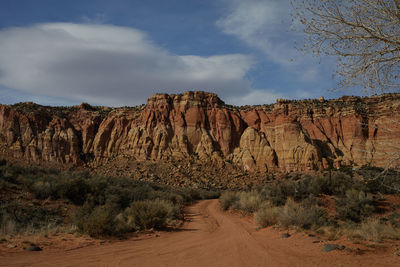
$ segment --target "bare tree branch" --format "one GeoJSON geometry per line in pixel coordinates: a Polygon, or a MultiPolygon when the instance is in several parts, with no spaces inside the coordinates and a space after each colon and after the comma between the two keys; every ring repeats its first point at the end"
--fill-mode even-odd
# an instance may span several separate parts
{"type": "Polygon", "coordinates": [[[301,23],[300,30],[306,34],[303,50],[312,52],[318,55],[322,54],[338,56],[338,64],[336,73],[340,78],[339,87],[347,88],[361,84],[368,91],[376,92],[399,91],[400,85],[400,0],[305,0],[301,1],[291,0],[294,11],[293,18],[301,23]]]}

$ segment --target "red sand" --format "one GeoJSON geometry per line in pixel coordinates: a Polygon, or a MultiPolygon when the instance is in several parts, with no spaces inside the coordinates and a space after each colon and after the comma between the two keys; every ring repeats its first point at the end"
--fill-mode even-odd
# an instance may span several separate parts
{"type": "MultiPolygon", "coordinates": [[[[295,234],[288,238],[281,238],[282,232],[272,229],[256,230],[256,226],[249,218],[220,211],[218,200],[206,200],[189,207],[187,216],[189,220],[181,231],[171,232],[162,232],[157,234],[134,237],[124,241],[115,241],[102,243],[94,242],[89,246],[72,249],[62,248],[45,248],[40,252],[17,251],[13,250],[5,251],[0,251],[0,266],[114,266],[212,266],[326,266],[400,266],[400,257],[393,254],[393,250],[400,244],[393,243],[385,243],[388,247],[379,251],[369,252],[359,255],[349,250],[322,252],[323,242],[315,243],[318,239],[300,234],[295,234]]],[[[343,244],[350,247],[355,246],[343,240],[329,243],[343,244]]]]}

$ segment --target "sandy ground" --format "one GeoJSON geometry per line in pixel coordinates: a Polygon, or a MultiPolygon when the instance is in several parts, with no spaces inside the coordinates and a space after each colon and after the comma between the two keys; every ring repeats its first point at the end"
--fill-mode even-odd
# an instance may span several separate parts
{"type": "Polygon", "coordinates": [[[348,248],[340,251],[322,252],[323,242],[314,237],[307,236],[303,234],[294,234],[288,238],[280,237],[283,232],[272,229],[258,230],[250,218],[221,211],[217,200],[204,200],[188,208],[188,221],[182,230],[174,232],[162,232],[150,235],[143,235],[122,241],[102,242],[93,242],[86,246],[77,247],[73,249],[60,248],[46,249],[39,252],[19,251],[0,251],[0,266],[115,266],[214,266],[227,266],[231,267],[240,266],[400,266],[400,257],[392,254],[398,244],[394,243],[387,244],[385,249],[369,251],[363,249],[357,250],[354,244],[347,244],[344,239],[329,243],[345,244],[348,248]]]}

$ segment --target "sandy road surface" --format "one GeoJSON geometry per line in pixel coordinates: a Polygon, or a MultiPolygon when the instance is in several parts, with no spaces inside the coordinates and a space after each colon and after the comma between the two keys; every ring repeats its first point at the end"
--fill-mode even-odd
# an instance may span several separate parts
{"type": "Polygon", "coordinates": [[[251,220],[235,215],[231,215],[221,211],[217,200],[206,200],[189,207],[187,216],[190,220],[181,231],[175,232],[161,233],[159,237],[153,237],[144,236],[128,240],[100,245],[96,245],[69,251],[55,251],[29,252],[25,251],[0,254],[0,266],[124,266],[227,266],[231,267],[240,266],[400,266],[400,257],[388,253],[357,255],[342,251],[335,251],[327,253],[321,252],[323,243],[313,243],[314,239],[300,235],[295,235],[286,239],[281,239],[281,233],[275,230],[269,229],[257,231],[251,220]]]}

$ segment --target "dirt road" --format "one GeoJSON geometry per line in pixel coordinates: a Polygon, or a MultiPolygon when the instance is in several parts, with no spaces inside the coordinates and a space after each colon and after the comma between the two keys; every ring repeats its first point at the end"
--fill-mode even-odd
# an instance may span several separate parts
{"type": "Polygon", "coordinates": [[[217,200],[204,200],[189,208],[187,216],[189,221],[181,231],[162,233],[158,236],[144,236],[123,241],[117,241],[100,245],[99,244],[70,251],[54,251],[28,252],[0,253],[0,266],[110,266],[199,266],[203,267],[208,266],[306,266],[400,266],[400,257],[394,255],[390,252],[359,255],[345,251],[321,252],[323,243],[317,243],[315,238],[297,234],[287,238],[281,238],[282,232],[271,229],[265,229],[257,231],[255,226],[249,218],[244,218],[221,211],[217,200]]]}

